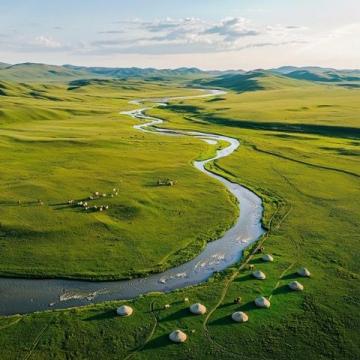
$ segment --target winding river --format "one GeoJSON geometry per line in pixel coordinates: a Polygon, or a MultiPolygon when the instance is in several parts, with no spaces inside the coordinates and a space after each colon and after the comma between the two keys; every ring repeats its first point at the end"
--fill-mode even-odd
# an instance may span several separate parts
{"type": "MultiPolygon", "coordinates": [[[[226,187],[237,199],[241,208],[240,214],[233,227],[226,232],[220,239],[210,242],[200,254],[192,260],[162,273],[147,276],[147,277],[128,280],[91,282],[82,280],[40,279],[0,278],[0,314],[5,315],[28,313],[42,310],[66,308],[111,300],[130,299],[143,294],[156,291],[165,292],[197,284],[206,280],[215,272],[221,271],[239,261],[242,255],[242,251],[261,236],[264,232],[261,222],[263,208],[260,198],[252,192],[245,188],[205,169],[206,164],[211,161],[228,156],[240,146],[239,140],[230,137],[198,132],[162,129],[154,126],[162,123],[161,119],[146,116],[144,112],[149,108],[145,108],[121,113],[143,121],[142,123],[134,126],[134,128],[143,131],[159,132],[164,135],[196,137],[211,144],[216,144],[220,139],[230,143],[227,147],[218,151],[213,158],[203,161],[194,161],[194,166],[207,175],[223,183],[226,187]]],[[[198,97],[216,96],[225,93],[218,90],[210,90],[205,94],[195,96],[154,99],[155,106],[166,105],[166,101],[177,99],[187,99],[198,97]]],[[[132,104],[140,105],[143,100],[134,100],[132,104]]]]}

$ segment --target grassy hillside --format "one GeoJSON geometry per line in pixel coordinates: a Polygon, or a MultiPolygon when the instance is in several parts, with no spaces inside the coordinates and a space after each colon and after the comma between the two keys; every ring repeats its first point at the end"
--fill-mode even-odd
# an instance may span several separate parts
{"type": "Polygon", "coordinates": [[[90,77],[88,73],[65,68],[61,66],[49,65],[43,64],[25,63],[17,64],[6,67],[0,68],[0,80],[8,80],[22,82],[31,81],[36,82],[47,81],[64,81],[75,78],[90,77]]]}
{"type": "Polygon", "coordinates": [[[3,68],[10,66],[11,65],[3,62],[0,62],[0,69],[3,68]]]}
{"type": "Polygon", "coordinates": [[[170,108],[174,111],[185,113],[203,123],[217,123],[232,127],[246,127],[258,129],[290,130],[300,132],[328,133],[334,130],[343,128],[355,136],[360,123],[357,115],[358,109],[359,91],[355,89],[347,89],[332,85],[313,84],[306,82],[305,86],[287,87],[280,89],[261,91],[252,91],[240,93],[230,92],[215,101],[210,99],[203,102],[192,100],[186,101],[186,104],[179,102],[170,108]],[[328,130],[328,126],[334,127],[328,130]]]}
{"type": "Polygon", "coordinates": [[[213,87],[218,87],[233,90],[239,92],[245,92],[261,90],[271,90],[282,89],[288,87],[298,87],[302,85],[302,82],[290,79],[284,76],[270,73],[266,71],[252,71],[245,73],[230,73],[218,76],[214,78],[206,79],[199,82],[202,85],[213,87]]]}
{"type": "MultiPolygon", "coordinates": [[[[119,359],[254,359],[299,360],[360,359],[359,332],[360,316],[358,307],[360,294],[358,260],[359,177],[359,144],[357,115],[359,111],[359,91],[332,87],[316,86],[309,87],[226,94],[218,99],[199,99],[174,102],[169,108],[150,111],[168,120],[166,127],[198,130],[228,135],[240,139],[242,146],[234,154],[211,165],[211,169],[256,191],[263,199],[265,205],[264,222],[269,231],[258,245],[274,256],[274,263],[262,263],[261,255],[249,248],[243,262],[221,274],[216,275],[203,285],[167,294],[152,294],[130,302],[135,310],[133,317],[118,318],[114,311],[121,302],[112,302],[83,308],[0,318],[0,354],[3,359],[31,358],[38,359],[119,359]],[[188,341],[182,345],[169,343],[168,334],[179,327],[189,335],[188,341]],[[188,311],[188,305],[199,300],[209,308],[206,316],[193,316],[188,311]],[[249,322],[242,324],[232,323],[230,314],[238,309],[249,314],[249,322]],[[271,309],[256,309],[253,302],[260,294],[271,299],[271,309]],[[264,281],[255,280],[251,275],[250,265],[265,272],[267,277],[264,281]],[[290,292],[287,284],[296,279],[305,286],[304,292],[290,292]],[[313,275],[308,279],[300,278],[295,271],[301,266],[307,266],[313,275]],[[241,304],[233,303],[236,297],[241,297],[241,304]]],[[[166,138],[131,133],[131,137],[122,136],[124,152],[127,141],[142,143],[144,152],[155,152],[162,142],[162,150],[179,158],[179,154],[189,156],[184,145],[188,142],[191,155],[200,149],[188,139],[177,139],[176,151],[166,138]]],[[[115,122],[105,118],[105,127],[100,138],[127,133],[131,121],[124,118],[120,121],[127,127],[115,130],[115,122]]],[[[131,187],[136,186],[136,176],[147,178],[150,167],[142,172],[136,167],[139,162],[126,163],[133,177],[121,184],[128,184],[127,197],[131,187]]],[[[207,184],[202,193],[210,197],[216,190],[215,184],[207,184]]],[[[166,170],[169,165],[160,157],[156,168],[166,170]]],[[[48,134],[49,125],[47,127],[32,135],[48,134]]],[[[90,121],[89,137],[93,141],[90,129],[97,126],[90,121]]],[[[176,164],[182,172],[191,168],[176,164]]],[[[75,134],[80,130],[69,120],[75,134]]],[[[221,218],[224,214],[216,213],[213,217],[221,218]]],[[[193,189],[195,183],[191,181],[188,186],[193,189]]],[[[151,213],[153,202],[146,211],[151,213]]],[[[114,96],[111,89],[107,95],[114,96]]],[[[60,121],[60,130],[65,131],[60,121]]],[[[126,150],[126,156],[133,156],[126,150]]],[[[174,195],[166,197],[170,201],[174,195]]]]}
{"type": "Polygon", "coordinates": [[[343,69],[343,70],[327,68],[317,67],[299,67],[285,66],[275,69],[271,69],[272,73],[284,75],[290,78],[294,79],[310,81],[314,82],[327,83],[331,83],[349,88],[360,88],[360,70],[349,70],[343,69]]]}
{"type": "Polygon", "coordinates": [[[3,189],[0,199],[0,243],[1,249],[0,274],[7,275],[78,277],[87,278],[121,278],[152,271],[159,271],[195,256],[207,242],[216,238],[231,225],[237,213],[236,206],[224,188],[192,167],[190,161],[216,148],[194,139],[162,137],[142,133],[132,127],[136,122],[128,117],[119,115],[119,111],[135,108],[127,101],[142,96],[155,97],[161,94],[173,95],[198,92],[139,82],[92,82],[78,87],[67,85],[23,85],[2,83],[7,96],[3,96],[0,109],[0,162],[5,165],[0,181],[3,189]],[[69,200],[89,202],[89,206],[109,205],[107,212],[86,211],[73,205],[68,205],[69,200]],[[156,186],[158,179],[176,179],[176,186],[169,187],[156,186]],[[107,194],[106,198],[87,200],[95,191],[107,194]],[[210,185],[214,190],[210,196],[207,191],[210,185]],[[114,197],[113,188],[117,188],[118,195],[114,197]]]}
{"type": "Polygon", "coordinates": [[[291,72],[286,75],[287,77],[300,80],[306,80],[314,82],[329,83],[333,83],[339,86],[342,86],[348,88],[360,88],[360,73],[356,71],[341,71],[343,72],[333,70],[325,71],[316,71],[300,70],[296,70],[298,71],[291,72]]]}

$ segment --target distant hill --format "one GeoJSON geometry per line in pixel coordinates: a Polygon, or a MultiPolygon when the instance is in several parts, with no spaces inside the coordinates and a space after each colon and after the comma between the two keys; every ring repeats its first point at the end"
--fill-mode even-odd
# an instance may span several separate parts
{"type": "Polygon", "coordinates": [[[298,79],[319,82],[345,82],[360,81],[360,74],[355,71],[334,71],[336,70],[320,71],[299,70],[288,73],[286,76],[296,79],[298,79]]]}
{"type": "Polygon", "coordinates": [[[124,79],[131,78],[142,78],[152,80],[163,80],[176,77],[180,78],[195,78],[206,74],[207,73],[195,68],[162,69],[148,68],[117,68],[95,67],[88,67],[68,65],[61,66],[31,63],[26,63],[11,65],[0,63],[0,80],[6,80],[26,82],[29,81],[33,82],[60,81],[70,81],[80,79],[89,79],[97,78],[104,79],[109,78],[116,79],[120,78],[124,79]]]}
{"type": "Polygon", "coordinates": [[[185,76],[197,74],[201,74],[204,72],[196,68],[189,68],[167,69],[143,68],[131,67],[133,68],[118,68],[96,67],[85,67],[69,65],[64,65],[64,69],[65,68],[78,71],[83,71],[95,75],[108,77],[115,78],[144,77],[165,76],[185,76]]]}
{"type": "MultiPolygon", "coordinates": [[[[81,80],[89,80],[93,81],[97,79],[111,80],[141,79],[145,81],[169,81],[196,86],[220,87],[238,91],[252,91],[270,89],[276,89],[284,87],[305,85],[305,82],[324,83],[355,88],[360,86],[360,70],[341,70],[311,66],[303,67],[285,66],[267,70],[260,69],[246,72],[242,70],[212,71],[203,71],[197,68],[158,69],[154,68],[139,68],[135,67],[125,68],[90,67],[69,65],[60,66],[34,63],[24,63],[12,65],[0,62],[0,81],[10,81],[20,83],[24,83],[71,82],[81,80]]],[[[84,86],[80,83],[69,87],[79,87],[84,86]]]]}
{"type": "Polygon", "coordinates": [[[214,77],[214,78],[202,80],[199,83],[204,86],[224,88],[240,92],[248,91],[267,90],[272,90],[287,87],[292,87],[301,85],[303,83],[279,74],[275,74],[269,71],[263,70],[258,70],[245,73],[231,73],[214,77]]]}
{"type": "Polygon", "coordinates": [[[340,70],[328,68],[314,67],[299,67],[286,66],[275,69],[271,69],[270,72],[281,74],[294,79],[304,80],[316,82],[331,82],[335,83],[354,82],[360,82],[360,70],[340,70]]]}
{"type": "Polygon", "coordinates": [[[317,71],[324,71],[335,70],[330,68],[325,68],[314,66],[299,67],[293,66],[282,66],[282,67],[270,69],[269,70],[276,73],[283,74],[288,74],[295,71],[301,70],[312,71],[316,72],[317,71]]]}
{"type": "Polygon", "coordinates": [[[70,65],[64,65],[65,68],[85,72],[93,78],[103,78],[120,79],[139,78],[150,81],[162,81],[178,79],[179,80],[190,80],[202,77],[210,76],[208,73],[196,68],[185,68],[185,67],[174,69],[139,68],[135,67],[127,68],[118,68],[96,67],[82,67],[70,65]]]}
{"type": "Polygon", "coordinates": [[[68,69],[62,66],[48,65],[44,64],[28,63],[20,63],[22,64],[11,65],[6,67],[0,68],[0,80],[6,80],[26,82],[27,81],[40,81],[38,82],[56,80],[61,81],[65,81],[70,80],[76,78],[89,77],[89,75],[85,72],[68,69]]]}
{"type": "Polygon", "coordinates": [[[0,69],[10,66],[11,65],[6,63],[0,62],[0,63],[0,69]]]}

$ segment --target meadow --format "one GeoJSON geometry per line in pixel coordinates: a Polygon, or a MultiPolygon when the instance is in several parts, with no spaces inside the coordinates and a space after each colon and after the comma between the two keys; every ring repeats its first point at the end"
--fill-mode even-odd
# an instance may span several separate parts
{"type": "Polygon", "coordinates": [[[92,279],[112,279],[127,278],[167,268],[193,257],[211,240],[215,239],[232,224],[237,214],[237,207],[227,191],[216,182],[201,174],[190,165],[193,160],[216,149],[196,139],[162,137],[142,133],[131,127],[138,122],[118,112],[135,108],[127,102],[140,96],[155,97],[165,94],[173,95],[198,93],[193,90],[185,90],[135,82],[124,85],[119,82],[95,82],[77,88],[56,84],[27,86],[6,84],[10,95],[2,97],[1,108],[0,161],[4,165],[0,182],[5,190],[0,196],[0,247],[0,274],[8,276],[43,277],[72,277],[92,279]],[[157,185],[158,180],[169,178],[177,182],[173,187],[157,185]],[[93,206],[109,205],[108,211],[92,211],[93,206]],[[82,201],[88,203],[89,211],[75,205],[82,201]],[[89,200],[94,192],[99,192],[102,196],[89,200]],[[32,96],[34,92],[42,94],[40,98],[32,96]],[[212,186],[214,190],[210,195],[207,188],[212,186]],[[67,204],[70,199],[75,204],[67,204]]]}
{"type": "MultiPolygon", "coordinates": [[[[107,359],[213,359],[355,359],[360,357],[359,331],[360,327],[358,253],[359,176],[359,90],[310,83],[306,86],[280,88],[241,93],[232,91],[218,98],[175,101],[167,108],[152,109],[148,113],[167,120],[163,127],[211,132],[239,138],[242,145],[234,154],[209,165],[212,170],[252,189],[263,198],[265,208],[263,223],[268,232],[254,248],[248,250],[240,263],[209,279],[205,284],[167,294],[150,294],[129,302],[134,309],[134,315],[127,318],[116,317],[115,308],[122,302],[113,302],[62,311],[54,311],[0,318],[0,352],[3,359],[86,359],[90,358],[107,359]],[[170,344],[168,334],[177,327],[186,332],[190,338],[183,344],[170,344]],[[190,315],[185,297],[191,303],[199,301],[207,306],[208,314],[201,316],[190,315]],[[249,322],[242,324],[231,322],[230,314],[239,309],[249,314],[249,322]],[[252,301],[261,294],[271,299],[271,309],[256,309],[252,301]],[[256,250],[261,246],[274,256],[274,263],[263,263],[256,250]],[[263,281],[252,279],[249,264],[265,272],[268,278],[263,281]],[[295,278],[305,286],[304,292],[291,292],[286,285],[295,278]],[[295,271],[305,265],[313,274],[309,279],[300,278],[295,271]],[[234,299],[241,296],[241,304],[235,304],[234,299]]],[[[95,156],[104,162],[111,150],[111,162],[115,157],[113,149],[120,149],[126,154],[118,163],[121,167],[134,168],[126,182],[125,172],[115,173],[124,181],[104,183],[96,181],[79,185],[78,197],[85,196],[89,188],[127,186],[126,193],[139,200],[132,188],[159,178],[159,168],[165,177],[176,177],[183,197],[187,188],[192,208],[198,206],[206,210],[208,222],[204,228],[218,229],[230,225],[234,207],[223,188],[190,168],[190,161],[210,151],[209,146],[187,138],[170,139],[154,134],[135,133],[131,128],[133,121],[122,117],[120,129],[111,103],[109,114],[100,115],[104,124],[99,131],[94,115],[77,118],[71,126],[77,137],[82,120],[86,120],[86,141],[101,147],[101,151],[86,158],[86,162],[95,156]],[[141,154],[130,152],[129,145],[136,141],[144,153],[142,158],[130,161],[141,154]],[[152,168],[155,157],[157,172],[152,168]],[[112,139],[111,146],[103,138],[112,139]],[[115,141],[121,136],[121,145],[115,141]]],[[[176,193],[168,193],[174,188],[156,188],[169,205],[179,203],[176,193]]],[[[49,136],[50,120],[41,120],[39,132],[34,135],[34,123],[31,129],[31,136],[49,136]]],[[[20,131],[26,124],[8,122],[6,126],[18,136],[29,136],[20,131]]],[[[153,221],[155,201],[147,203],[148,221],[153,221]]],[[[70,126],[56,121],[56,128],[64,137],[70,126]]],[[[114,168],[107,173],[105,163],[95,178],[104,178],[103,174],[114,174],[114,168]]],[[[14,137],[3,137],[2,144],[10,149],[14,137]]],[[[77,152],[68,158],[76,161],[85,154],[77,152]]],[[[153,257],[149,248],[143,248],[147,259],[153,257]]],[[[130,201],[119,191],[119,202],[130,201]]],[[[74,182],[73,178],[67,187],[68,197],[74,182]]],[[[152,199],[144,186],[140,192],[152,199]]],[[[179,232],[191,231],[192,227],[188,225],[179,232]]],[[[54,150],[57,159],[63,159],[63,155],[54,150]]],[[[200,218],[195,228],[198,234],[201,222],[200,218]]],[[[141,212],[141,225],[147,218],[141,212]]],[[[77,215],[67,208],[71,216],[77,215]]]]}

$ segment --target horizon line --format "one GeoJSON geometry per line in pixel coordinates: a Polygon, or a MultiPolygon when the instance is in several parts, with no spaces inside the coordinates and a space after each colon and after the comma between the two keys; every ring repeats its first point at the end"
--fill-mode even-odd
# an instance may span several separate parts
{"type": "Polygon", "coordinates": [[[287,64],[276,67],[264,68],[256,68],[245,70],[241,68],[217,69],[205,69],[200,67],[192,66],[168,67],[170,68],[156,67],[150,67],[128,66],[109,66],[77,65],[68,63],[62,64],[54,64],[42,62],[36,62],[28,61],[16,63],[11,63],[0,61],[0,63],[5,64],[10,66],[8,67],[19,65],[43,65],[63,67],[69,66],[89,68],[119,69],[140,69],[144,70],[151,69],[162,71],[160,70],[167,70],[190,69],[196,69],[202,72],[217,72],[240,71],[246,72],[279,69],[288,67],[292,67],[300,69],[303,68],[314,68],[334,70],[343,71],[359,71],[360,68],[339,68],[330,66],[310,65],[293,65],[287,64]]]}

